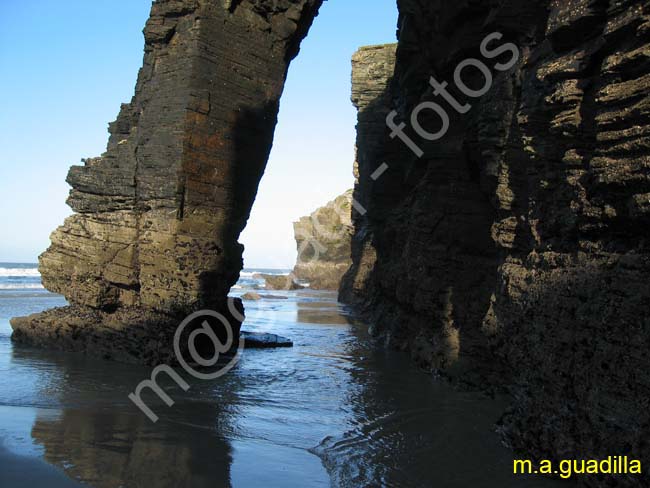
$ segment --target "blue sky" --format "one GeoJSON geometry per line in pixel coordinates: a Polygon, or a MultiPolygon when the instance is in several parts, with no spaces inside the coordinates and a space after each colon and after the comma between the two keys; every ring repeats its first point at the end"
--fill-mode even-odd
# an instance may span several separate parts
{"type": "MultiPolygon", "coordinates": [[[[65,181],[68,167],[83,158],[100,155],[106,148],[108,122],[115,119],[121,103],[131,99],[142,57],[143,41],[142,30],[150,9],[149,0],[23,0],[0,2],[0,209],[0,261],[31,262],[49,245],[49,235],[71,211],[64,203],[69,189],[65,181]]],[[[296,253],[291,223],[352,187],[356,114],[350,102],[350,58],[358,46],[394,42],[397,16],[396,0],[328,0],[325,4],[290,71],[282,103],[273,151],[247,228],[240,239],[245,245],[245,266],[250,267],[292,267],[296,253]]]]}

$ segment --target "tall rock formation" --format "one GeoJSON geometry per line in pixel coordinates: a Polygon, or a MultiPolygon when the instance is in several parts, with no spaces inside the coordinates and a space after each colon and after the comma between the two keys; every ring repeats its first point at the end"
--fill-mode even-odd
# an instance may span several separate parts
{"type": "MultiPolygon", "coordinates": [[[[650,233],[650,4],[639,0],[432,1],[400,0],[399,43],[393,81],[385,71],[387,91],[375,97],[376,103],[359,105],[360,147],[371,148],[367,156],[359,155],[359,183],[354,196],[368,211],[355,217],[354,264],[341,289],[342,299],[355,304],[372,320],[374,331],[391,345],[408,351],[421,365],[473,384],[503,386],[512,394],[513,405],[502,426],[515,447],[540,458],[602,459],[617,452],[649,462],[650,452],[646,439],[650,431],[648,358],[650,302],[650,233]],[[520,61],[504,71],[490,70],[494,82],[485,94],[474,99],[461,93],[453,79],[456,66],[471,57],[492,68],[513,58],[509,52],[488,60],[479,48],[487,35],[495,31],[504,36],[487,44],[491,51],[509,41],[519,47],[520,61]],[[450,117],[448,134],[436,142],[426,141],[412,129],[412,112],[423,102],[438,102],[450,117]],[[374,120],[377,125],[393,109],[406,134],[425,152],[421,159],[389,130],[361,132],[374,120]],[[471,103],[471,110],[461,115],[441,95],[435,96],[430,76],[443,83],[458,104],[471,103]],[[385,162],[389,169],[374,182],[371,176],[385,162]]],[[[586,486],[648,486],[648,476],[591,476],[578,478],[586,486]]],[[[474,67],[461,70],[467,91],[483,88],[486,76],[474,67]]],[[[431,134],[440,128],[440,117],[430,110],[420,113],[420,122],[431,134]]],[[[373,66],[357,64],[357,86],[362,86],[373,66]]]]}
{"type": "Polygon", "coordinates": [[[309,282],[309,287],[313,289],[330,290],[338,290],[343,276],[351,264],[351,246],[352,224],[351,220],[352,204],[352,189],[307,216],[294,223],[294,230],[298,253],[297,261],[293,271],[295,277],[309,282]]]}
{"type": "Polygon", "coordinates": [[[290,60],[296,55],[322,0],[159,0],[154,3],[146,26],[144,62],[132,101],[123,105],[116,121],[111,124],[107,150],[101,157],[86,160],[84,166],[72,166],[67,180],[72,187],[68,203],[76,213],[52,234],[52,245],[40,258],[40,269],[46,289],[65,295],[72,307],[12,321],[15,340],[67,349],[93,351],[124,360],[155,362],[169,352],[168,332],[180,316],[203,307],[226,313],[226,297],[242,266],[242,246],[236,242],[247,220],[271,148],[279,101],[290,60]],[[135,340],[130,331],[139,330],[144,337],[135,340]]]}
{"type": "MultiPolygon", "coordinates": [[[[399,0],[399,43],[394,67],[391,46],[362,50],[355,59],[354,98],[359,110],[357,211],[354,215],[353,264],[341,288],[343,299],[355,304],[371,318],[374,331],[391,345],[409,351],[419,364],[470,383],[507,389],[514,401],[502,427],[515,447],[538,457],[596,459],[623,453],[648,462],[650,419],[647,351],[650,347],[650,253],[647,228],[650,223],[650,7],[645,0],[399,0]],[[519,60],[509,67],[510,53],[489,57],[482,43],[494,31],[502,34],[488,43],[489,55],[509,41],[519,49],[519,60]],[[395,110],[395,122],[423,153],[421,158],[385,127],[386,117],[395,110]],[[449,129],[440,141],[424,141],[420,134],[440,130],[440,114],[431,111],[433,101],[449,116],[449,129]],[[453,80],[456,68],[469,58],[476,60],[461,71],[467,97],[453,80]],[[423,130],[413,131],[414,109],[429,107],[416,113],[423,130]],[[430,77],[448,84],[434,91],[430,77]],[[487,63],[489,75],[476,68],[478,61],[487,63]]],[[[16,340],[153,363],[166,355],[178,316],[202,306],[224,311],[226,295],[241,266],[241,248],[236,241],[246,222],[268,154],[287,68],[320,5],[320,0],[157,0],[145,31],[146,53],[135,96],[112,125],[107,153],[70,170],[71,205],[76,212],[53,236],[52,246],[40,259],[45,286],[66,295],[72,307],[12,321],[16,340]]],[[[647,476],[583,476],[578,481],[589,486],[649,486],[647,476]]]]}
{"type": "Polygon", "coordinates": [[[361,47],[352,57],[352,103],[358,111],[355,172],[356,181],[353,196],[356,203],[352,210],[352,218],[355,230],[351,245],[352,264],[342,280],[340,288],[340,300],[360,306],[364,304],[363,297],[372,295],[371,288],[370,273],[374,268],[377,256],[374,248],[372,226],[368,220],[372,215],[383,212],[379,209],[369,212],[367,210],[382,204],[382,198],[371,198],[372,191],[384,178],[385,174],[375,180],[371,176],[384,162],[387,141],[385,137],[386,129],[386,119],[391,110],[391,94],[390,89],[395,69],[397,44],[361,47]]]}

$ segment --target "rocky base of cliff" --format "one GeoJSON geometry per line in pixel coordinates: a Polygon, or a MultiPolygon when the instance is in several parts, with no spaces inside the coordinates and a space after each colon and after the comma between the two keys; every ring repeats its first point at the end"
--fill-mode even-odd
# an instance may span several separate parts
{"type": "Polygon", "coordinates": [[[294,269],[294,275],[298,278],[308,283],[309,288],[317,290],[336,290],[340,287],[341,280],[349,267],[349,263],[325,263],[313,262],[315,263],[301,264],[296,265],[294,269]]]}
{"type": "MultiPolygon", "coordinates": [[[[532,254],[523,262],[508,261],[503,267],[503,293],[496,301],[490,327],[497,325],[502,333],[493,336],[491,346],[499,361],[515,366],[511,371],[512,384],[509,389],[515,399],[512,409],[504,418],[503,429],[514,446],[539,457],[545,457],[551,453],[560,458],[605,458],[610,455],[624,455],[643,460],[650,459],[650,449],[645,439],[650,423],[647,366],[647,352],[650,347],[650,285],[646,279],[650,270],[650,258],[632,251],[624,255],[574,256],[550,252],[542,254],[532,254]],[[551,379],[542,385],[539,377],[551,379]],[[519,333],[524,327],[527,333],[519,333]]],[[[648,478],[617,479],[615,484],[607,485],[605,480],[590,479],[590,486],[647,486],[648,478]]]]}
{"type": "MultiPolygon", "coordinates": [[[[49,310],[26,317],[15,318],[10,321],[13,331],[12,340],[18,344],[70,352],[83,353],[93,357],[125,363],[152,366],[162,364],[173,365],[178,363],[174,350],[174,335],[188,315],[180,314],[167,314],[137,307],[122,307],[111,313],[87,307],[74,305],[49,310]]],[[[197,351],[204,357],[211,357],[214,350],[207,337],[197,337],[197,351]]],[[[228,341],[228,335],[222,323],[212,323],[212,318],[207,317],[216,335],[223,345],[228,341]]],[[[232,338],[239,337],[241,322],[228,312],[223,314],[231,327],[232,338]]],[[[206,317],[201,318],[188,324],[181,337],[186,339],[192,331],[201,328],[206,317]]],[[[181,340],[179,344],[183,354],[187,352],[188,340],[181,340]]],[[[237,314],[243,314],[243,307],[240,301],[234,301],[237,314]]],[[[238,346],[235,339],[233,349],[238,346]]]]}
{"type": "Polygon", "coordinates": [[[267,290],[286,291],[299,290],[306,288],[297,282],[298,278],[293,274],[285,275],[257,274],[255,276],[265,280],[265,286],[267,290]]]}

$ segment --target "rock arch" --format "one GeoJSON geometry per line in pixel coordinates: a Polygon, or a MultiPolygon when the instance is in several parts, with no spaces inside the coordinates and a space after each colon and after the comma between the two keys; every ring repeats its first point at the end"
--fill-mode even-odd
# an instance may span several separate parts
{"type": "MultiPolygon", "coordinates": [[[[457,373],[474,385],[504,387],[513,394],[513,407],[503,426],[514,446],[544,458],[601,458],[620,453],[647,458],[649,377],[646,373],[650,308],[648,228],[650,218],[648,165],[650,114],[650,7],[645,0],[462,0],[456,1],[400,0],[399,40],[395,77],[387,100],[404,121],[420,101],[431,97],[430,75],[450,80],[459,61],[479,54],[481,39],[497,30],[522,50],[521,63],[494,77],[494,86],[466,117],[452,117],[450,131],[444,140],[423,146],[424,158],[416,158],[383,132],[361,145],[361,151],[376,154],[361,162],[356,197],[369,212],[357,218],[352,267],[342,296],[369,311],[375,329],[387,342],[408,351],[426,368],[457,373]],[[389,162],[390,177],[372,184],[367,179],[383,161],[389,162]]],[[[53,245],[40,259],[45,286],[67,296],[73,306],[13,321],[16,340],[76,350],[98,350],[119,359],[153,362],[163,359],[179,315],[202,305],[225,311],[225,297],[242,264],[237,238],[247,219],[269,151],[286,70],[321,5],[321,0],[158,0],[145,30],[145,60],[133,101],[124,106],[112,129],[106,154],[70,171],[71,205],[77,213],[53,234],[53,245]]],[[[647,486],[647,478],[625,479],[626,486],[647,486]]],[[[607,486],[609,479],[589,478],[589,486],[607,486]]]]}
{"type": "Polygon", "coordinates": [[[165,342],[182,315],[206,307],[230,315],[226,302],[227,293],[236,282],[242,266],[242,246],[236,242],[247,221],[270,152],[281,95],[290,61],[294,58],[321,5],[322,0],[160,0],[154,3],[145,30],[145,54],[132,101],[122,105],[118,118],[109,126],[110,136],[106,153],[71,168],[67,180],[72,187],[68,203],[75,212],[52,235],[50,248],[38,259],[45,288],[64,295],[72,306],[23,319],[13,319],[14,340],[64,349],[100,352],[107,357],[153,364],[169,355],[172,342],[165,342]],[[128,330],[140,331],[135,338],[128,330]]]}

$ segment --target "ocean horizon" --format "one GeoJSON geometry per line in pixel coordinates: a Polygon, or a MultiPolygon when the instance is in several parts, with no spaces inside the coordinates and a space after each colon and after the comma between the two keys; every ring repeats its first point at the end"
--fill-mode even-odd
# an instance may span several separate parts
{"type": "MultiPolygon", "coordinates": [[[[40,290],[47,292],[41,282],[41,276],[38,270],[38,263],[4,262],[0,262],[0,291],[7,290],[17,291],[40,290]]],[[[237,284],[233,286],[233,289],[238,289],[251,284],[251,280],[261,284],[261,280],[253,280],[254,274],[288,275],[291,270],[287,268],[272,268],[266,267],[254,268],[243,268],[240,274],[240,278],[237,284]]]]}

